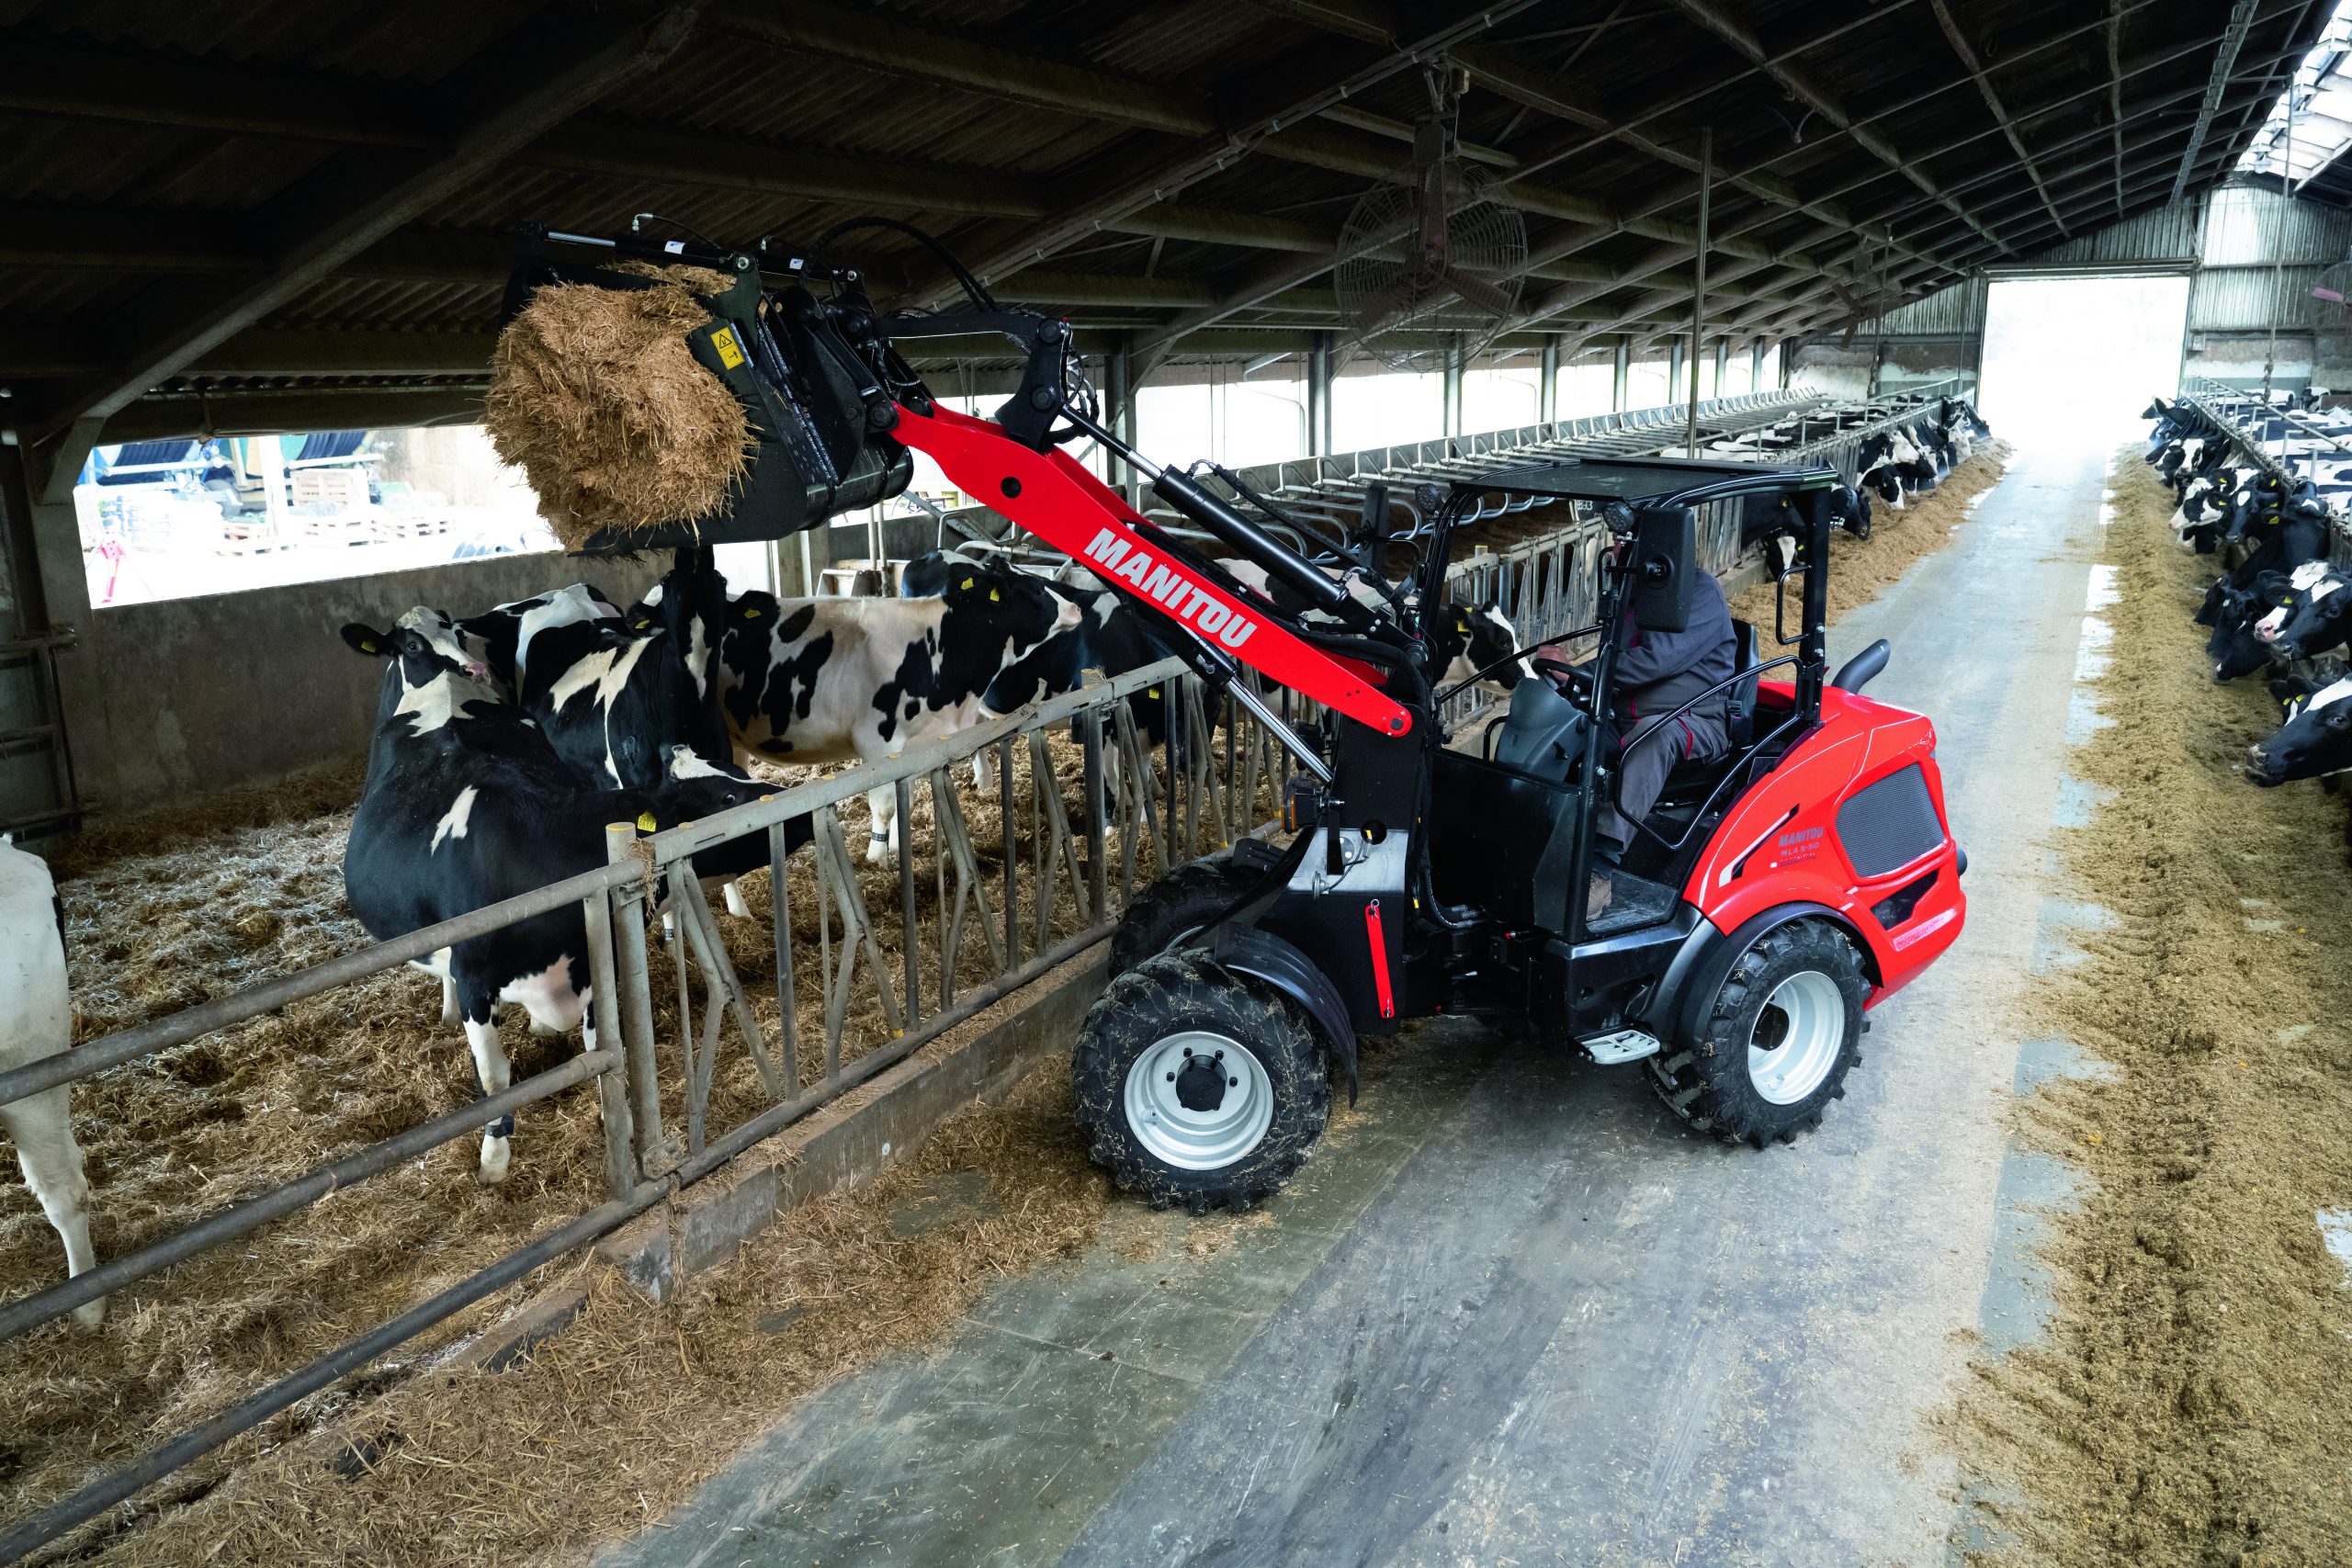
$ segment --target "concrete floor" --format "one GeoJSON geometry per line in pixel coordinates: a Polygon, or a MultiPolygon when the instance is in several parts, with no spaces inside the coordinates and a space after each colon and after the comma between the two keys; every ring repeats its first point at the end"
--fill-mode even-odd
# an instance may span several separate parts
{"type": "Polygon", "coordinates": [[[2006,1004],[2034,964],[2049,961],[2069,911],[2049,897],[2048,824],[2083,807],[2063,773],[2101,502],[2103,456],[2027,453],[1947,548],[1832,633],[1832,662],[1884,634],[1896,655],[1871,692],[1935,717],[1953,824],[1972,860],[1967,937],[1933,972],[1879,1010],[1863,1065],[1817,1135],[1760,1154],[1725,1149],[1678,1127],[1634,1071],[1582,1068],[1463,1022],[1431,1024],[1374,1086],[1378,1108],[1320,1152],[1302,1180],[1206,1259],[1174,1247],[1136,1262],[1135,1235],[1184,1235],[1189,1221],[1123,1213],[1090,1257],[991,1292],[933,1355],[894,1359],[803,1404],[662,1525],[606,1560],[634,1568],[705,1564],[1925,1564],[1949,1562],[1963,1524],[1953,1460],[1931,1428],[1978,1340],[2006,1345],[2032,1332],[2030,1210],[2064,1190],[2060,1178],[2008,1147],[2002,1111],[2011,1093],[2065,1064],[2063,1048],[2019,1039],[2006,1004]]]}

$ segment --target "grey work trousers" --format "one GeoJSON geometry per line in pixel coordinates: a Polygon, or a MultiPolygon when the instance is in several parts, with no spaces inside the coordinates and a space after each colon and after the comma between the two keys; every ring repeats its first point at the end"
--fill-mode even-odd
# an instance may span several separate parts
{"type": "Polygon", "coordinates": [[[1603,852],[1622,852],[1634,837],[1632,823],[1645,818],[1676,763],[1688,760],[1709,760],[1724,755],[1730,748],[1722,713],[1691,712],[1676,717],[1658,716],[1640,720],[1623,740],[1617,766],[1616,798],[1622,811],[1604,803],[1599,806],[1595,830],[1603,852]],[[1661,722],[1667,726],[1665,733],[1657,733],[1661,722]]]}

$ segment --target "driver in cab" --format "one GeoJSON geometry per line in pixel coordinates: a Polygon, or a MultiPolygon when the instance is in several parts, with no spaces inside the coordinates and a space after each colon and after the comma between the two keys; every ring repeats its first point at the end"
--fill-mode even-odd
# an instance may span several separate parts
{"type": "Polygon", "coordinates": [[[1586,919],[1595,919],[1612,901],[1614,874],[1634,834],[1634,823],[1645,818],[1675,764],[1687,760],[1712,760],[1727,752],[1726,692],[1718,692],[1677,716],[1673,710],[1710,687],[1728,680],[1735,671],[1736,645],[1728,605],[1712,572],[1692,570],[1686,629],[1672,632],[1641,629],[1629,605],[1617,629],[1619,649],[1611,682],[1611,705],[1615,739],[1617,806],[1597,802],[1595,862],[1586,919]]]}

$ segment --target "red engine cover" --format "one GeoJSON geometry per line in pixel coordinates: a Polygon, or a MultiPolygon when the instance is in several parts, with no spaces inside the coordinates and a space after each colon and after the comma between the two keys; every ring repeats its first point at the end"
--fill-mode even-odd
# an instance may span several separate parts
{"type": "MultiPolygon", "coordinates": [[[[1831,687],[1823,694],[1821,724],[1732,808],[1695,865],[1682,896],[1720,930],[1728,931],[1770,908],[1795,902],[1812,902],[1837,910],[1861,935],[1877,983],[1866,1005],[1873,1006],[1922,972],[1958,939],[1967,908],[1946,813],[1933,727],[1925,716],[1831,687]],[[1898,865],[1865,877],[1853,864],[1838,832],[1838,808],[1865,788],[1915,764],[1922,773],[1941,832],[1940,843],[1898,865]],[[1874,912],[1874,907],[1932,872],[1935,880],[1891,929],[1874,912]]],[[[1788,686],[1764,682],[1767,705],[1777,696],[1782,713],[1792,697],[1788,686]]]]}

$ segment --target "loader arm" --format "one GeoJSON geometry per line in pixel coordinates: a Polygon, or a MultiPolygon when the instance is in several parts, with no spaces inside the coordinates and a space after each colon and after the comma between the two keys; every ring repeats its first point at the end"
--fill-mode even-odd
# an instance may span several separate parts
{"type": "Polygon", "coordinates": [[[935,405],[929,414],[899,403],[891,437],[930,457],[956,485],[1088,568],[1110,587],[1169,616],[1205,647],[1386,736],[1402,737],[1413,728],[1413,712],[1386,694],[1373,666],[1325,652],[1295,635],[1265,607],[1227,590],[1136,530],[1141,520],[1125,500],[1058,447],[1034,451],[992,423],[935,405]]]}

